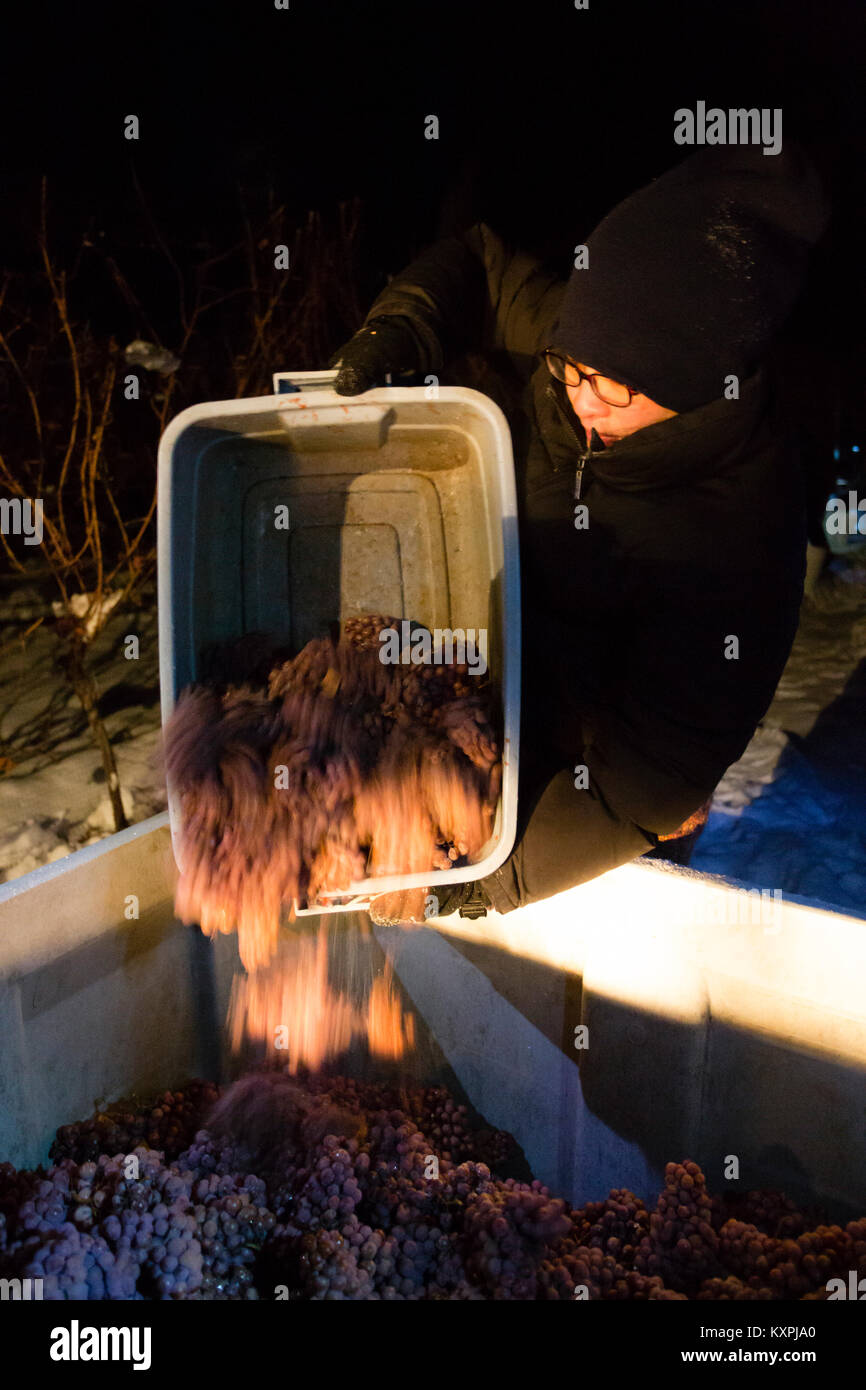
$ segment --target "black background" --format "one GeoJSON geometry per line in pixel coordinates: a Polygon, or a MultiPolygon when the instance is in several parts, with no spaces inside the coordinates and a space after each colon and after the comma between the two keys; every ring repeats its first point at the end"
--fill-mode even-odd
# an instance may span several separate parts
{"type": "Polygon", "coordinates": [[[339,201],[361,197],[363,228],[358,274],[362,305],[426,243],[483,217],[505,235],[567,271],[571,249],[616,201],[684,156],[673,140],[674,110],[704,100],[708,105],[782,107],[784,136],[803,140],[818,162],[833,197],[835,214],[792,329],[802,360],[804,407],[821,423],[825,373],[843,373],[846,410],[857,417],[865,365],[861,327],[866,298],[864,183],[866,160],[863,61],[866,51],[866,8],[857,0],[755,0],[745,4],[591,1],[588,11],[575,10],[573,0],[532,0],[526,3],[331,3],[327,0],[291,0],[287,12],[264,0],[165,3],[157,0],[38,6],[6,18],[3,55],[0,265],[16,270],[32,259],[40,177],[48,175],[53,243],[74,242],[84,227],[114,244],[132,245],[143,235],[140,204],[131,191],[133,168],[168,239],[179,246],[235,234],[239,185],[254,199],[268,188],[300,218],[311,207],[331,216],[339,201]],[[132,112],[141,118],[141,140],[125,141],[122,119],[132,112]],[[424,117],[439,116],[440,140],[424,139],[424,117]]]}
{"type": "Polygon", "coordinates": [[[277,11],[271,0],[113,2],[38,6],[4,24],[3,88],[4,242],[11,255],[34,174],[47,172],[64,205],[108,218],[121,215],[130,158],[163,211],[185,227],[218,222],[230,212],[234,184],[271,181],[298,211],[359,193],[368,203],[370,227],[389,262],[408,245],[481,213],[542,251],[560,249],[622,197],[684,155],[673,142],[673,111],[703,98],[709,105],[783,107],[785,135],[806,140],[851,211],[863,212],[865,7],[853,1],[755,0],[748,4],[591,1],[588,11],[576,11],[571,0],[539,0],[515,4],[330,3],[326,0],[291,0],[289,11],[277,11]],[[141,140],[134,146],[123,139],[123,117],[132,111],[142,120],[141,140]],[[424,140],[423,118],[433,112],[440,117],[440,140],[424,140]]]}

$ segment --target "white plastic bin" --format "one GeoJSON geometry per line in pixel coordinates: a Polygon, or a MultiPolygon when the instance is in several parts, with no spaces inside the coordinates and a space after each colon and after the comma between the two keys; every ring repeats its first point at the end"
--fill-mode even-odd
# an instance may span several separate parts
{"type": "MultiPolygon", "coordinates": [[[[385,387],[354,397],[338,396],[332,389],[335,372],[276,374],[274,396],[199,404],[182,412],[167,428],[159,449],[158,563],[162,716],[166,722],[182,689],[197,678],[202,649],[254,631],[266,632],[297,648],[328,631],[328,623],[368,612],[389,613],[433,629],[486,629],[490,680],[501,701],[503,748],[502,790],[491,839],[471,868],[363,880],[313,912],[365,906],[376,892],[481,878],[500,866],[512,849],[516,826],[520,692],[520,598],[516,494],[510,433],[500,408],[481,393],[465,388],[385,387]],[[288,508],[288,529],[274,525],[278,507],[288,508]]],[[[169,784],[169,807],[175,855],[178,851],[179,808],[169,784]]]]}

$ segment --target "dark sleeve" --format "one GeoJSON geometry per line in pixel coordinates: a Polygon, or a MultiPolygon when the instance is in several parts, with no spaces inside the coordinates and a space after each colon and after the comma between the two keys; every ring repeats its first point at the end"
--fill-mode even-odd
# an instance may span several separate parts
{"type": "Polygon", "coordinates": [[[477,224],[461,235],[440,240],[427,249],[388,284],[372,305],[365,322],[389,314],[409,320],[424,351],[424,372],[439,373],[447,362],[466,352],[504,351],[521,377],[527,380],[535,366],[561,296],[562,282],[532,257],[511,248],[487,224],[477,224]]]}
{"type": "Polygon", "coordinates": [[[653,846],[655,841],[630,822],[621,820],[603,800],[597,785],[583,791],[575,788],[573,770],[569,768],[558,772],[547,785],[535,805],[519,843],[501,868],[481,881],[495,909],[503,913],[532,902],[539,901],[589,880],[603,872],[635,858],[653,846]]]}
{"type": "Polygon", "coordinates": [[[566,890],[641,855],[656,844],[658,835],[671,833],[710,796],[729,765],[740,757],[772,698],[792,642],[797,619],[790,614],[773,624],[759,605],[739,597],[707,596],[706,587],[673,587],[668,576],[667,586],[648,584],[647,593],[668,593],[667,601],[636,607],[617,692],[607,705],[589,708],[575,725],[575,746],[583,751],[547,781],[523,822],[524,828],[511,857],[482,883],[496,908],[503,912],[566,890]],[[576,788],[573,767],[582,759],[589,773],[589,788],[576,788]],[[739,656],[733,660],[724,655],[731,635],[739,639],[739,656]]]}

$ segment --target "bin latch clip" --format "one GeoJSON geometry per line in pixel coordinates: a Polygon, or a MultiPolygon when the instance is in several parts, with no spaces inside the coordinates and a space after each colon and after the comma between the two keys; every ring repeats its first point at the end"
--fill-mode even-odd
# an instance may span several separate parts
{"type": "Polygon", "coordinates": [[[458,909],[459,916],[462,918],[475,919],[487,915],[487,909],[482,905],[478,904],[470,906],[463,906],[458,909]]]}
{"type": "Polygon", "coordinates": [[[473,888],[465,902],[458,909],[459,916],[463,918],[474,919],[488,915],[484,894],[476,884],[473,888]]]}

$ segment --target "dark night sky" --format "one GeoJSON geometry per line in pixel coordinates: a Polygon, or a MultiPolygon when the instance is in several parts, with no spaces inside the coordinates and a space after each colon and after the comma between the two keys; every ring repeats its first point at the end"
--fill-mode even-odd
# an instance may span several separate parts
{"type": "MultiPolygon", "coordinates": [[[[289,12],[276,11],[271,0],[121,4],[40,6],[5,30],[2,83],[4,204],[0,219],[0,253],[8,266],[23,256],[37,175],[47,172],[59,221],[68,226],[91,217],[126,236],[138,215],[130,190],[130,159],[157,212],[177,237],[220,226],[233,216],[236,183],[262,188],[270,180],[292,208],[329,207],[354,193],[363,196],[369,289],[425,241],[481,216],[541,254],[559,257],[617,200],[682,157],[672,138],[674,109],[704,99],[709,105],[783,107],[785,134],[803,138],[818,158],[843,209],[841,241],[862,245],[863,218],[865,6],[852,1],[755,0],[750,4],[590,1],[589,11],[576,11],[570,0],[537,0],[528,4],[335,4],[322,0],[292,0],[289,12]],[[141,116],[142,140],[132,148],[122,137],[122,118],[131,111],[141,116]],[[441,119],[440,141],[423,139],[423,118],[432,111],[441,119]]],[[[833,257],[837,275],[857,272],[844,255],[833,257]]]]}

